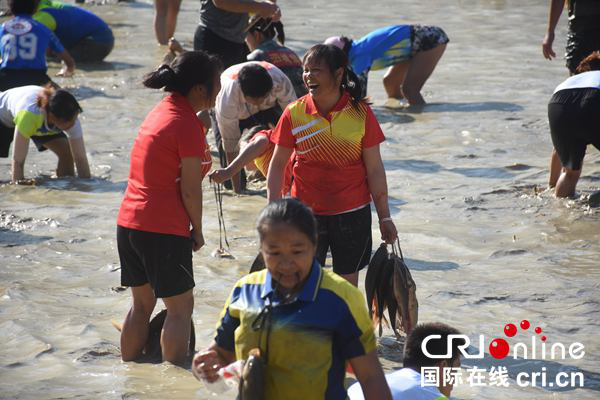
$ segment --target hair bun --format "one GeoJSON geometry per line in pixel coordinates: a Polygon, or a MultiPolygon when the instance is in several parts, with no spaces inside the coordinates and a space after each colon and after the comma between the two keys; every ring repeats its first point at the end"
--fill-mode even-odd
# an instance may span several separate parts
{"type": "Polygon", "coordinates": [[[157,72],[161,79],[165,79],[169,81],[171,81],[175,76],[175,71],[167,64],[163,64],[158,68],[157,72]]]}

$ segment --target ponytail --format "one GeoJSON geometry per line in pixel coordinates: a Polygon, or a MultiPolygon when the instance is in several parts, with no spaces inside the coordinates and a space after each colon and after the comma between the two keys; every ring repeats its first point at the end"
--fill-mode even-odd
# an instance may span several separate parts
{"type": "Polygon", "coordinates": [[[178,56],[169,64],[163,64],[156,70],[144,76],[143,81],[143,85],[149,88],[158,89],[163,89],[168,92],[174,92],[186,96],[195,85],[204,85],[209,93],[212,93],[215,76],[221,72],[222,68],[221,62],[215,57],[203,51],[189,51],[178,56]]]}
{"type": "Polygon", "coordinates": [[[162,64],[157,70],[150,73],[144,76],[143,85],[148,88],[159,89],[169,86],[173,85],[176,77],[175,72],[168,64],[162,64]]]}
{"type": "Polygon", "coordinates": [[[582,60],[576,69],[576,74],[592,71],[596,71],[600,70],[600,52],[593,52],[582,60]]]}
{"type": "Polygon", "coordinates": [[[348,92],[352,100],[353,105],[356,106],[362,101],[366,99],[364,97],[363,88],[361,82],[359,78],[349,65],[345,68],[341,86],[348,92]]]}

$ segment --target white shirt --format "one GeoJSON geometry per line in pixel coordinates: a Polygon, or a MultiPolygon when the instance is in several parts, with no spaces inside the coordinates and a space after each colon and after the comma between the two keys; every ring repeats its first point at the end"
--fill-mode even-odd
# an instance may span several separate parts
{"type": "MultiPolygon", "coordinates": [[[[438,388],[429,386],[423,387],[421,384],[421,374],[413,369],[408,368],[404,368],[386,375],[386,379],[392,395],[393,400],[446,400],[447,398],[439,392],[438,388]]],[[[348,391],[348,395],[351,400],[365,400],[359,383],[357,382],[350,387],[348,391]]]]}
{"type": "Polygon", "coordinates": [[[591,88],[595,88],[600,89],[600,71],[589,71],[583,73],[572,76],[557,86],[554,92],[555,93],[561,90],[570,89],[591,88]]]}
{"type": "Polygon", "coordinates": [[[282,110],[297,98],[292,84],[288,77],[277,67],[265,61],[252,61],[231,66],[221,74],[221,89],[217,96],[215,108],[217,121],[222,138],[223,145],[225,152],[232,152],[236,150],[241,136],[239,121],[247,118],[259,112],[273,107],[278,104],[282,110]],[[259,64],[267,70],[273,81],[273,88],[261,105],[257,106],[247,103],[237,80],[239,72],[243,67],[250,64],[259,64]]]}

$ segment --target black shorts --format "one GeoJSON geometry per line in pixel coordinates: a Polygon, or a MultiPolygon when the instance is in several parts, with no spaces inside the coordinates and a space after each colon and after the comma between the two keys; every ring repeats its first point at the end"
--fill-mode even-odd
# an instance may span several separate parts
{"type": "Polygon", "coordinates": [[[246,57],[248,53],[248,49],[245,43],[238,43],[227,40],[216,34],[207,28],[202,26],[198,26],[195,32],[193,42],[194,50],[202,50],[219,57],[225,69],[233,65],[239,64],[247,61],[246,57]]]}
{"type": "Polygon", "coordinates": [[[593,52],[596,51],[600,51],[600,29],[595,30],[588,30],[577,32],[568,31],[565,59],[567,67],[572,74],[574,74],[576,69],[581,61],[593,52]]]}
{"type": "Polygon", "coordinates": [[[368,205],[358,210],[341,214],[329,216],[316,215],[318,226],[318,243],[316,256],[321,265],[325,265],[327,250],[331,250],[334,272],[343,275],[355,273],[364,268],[369,262],[372,250],[371,215],[371,207],[368,205]]]}
{"type": "Polygon", "coordinates": [[[13,140],[14,136],[14,127],[8,127],[4,125],[0,121],[0,158],[7,158],[9,155],[10,146],[13,140]]]}
{"type": "Polygon", "coordinates": [[[154,291],[155,297],[160,298],[170,297],[181,294],[191,289],[195,286],[192,263],[192,239],[188,237],[135,230],[119,226],[117,226],[117,242],[121,268],[121,286],[136,287],[149,283],[154,291]]]}
{"type": "Polygon", "coordinates": [[[560,159],[562,166],[574,170],[580,170],[588,143],[591,144],[600,150],[600,89],[590,88],[581,89],[570,89],[562,90],[554,94],[548,105],[548,115],[552,141],[560,159]]]}
{"type": "Polygon", "coordinates": [[[26,70],[2,69],[0,72],[0,91],[4,91],[18,87],[32,85],[43,86],[52,81],[45,70],[26,70]]]}
{"type": "Polygon", "coordinates": [[[67,140],[67,136],[64,132],[60,132],[58,133],[49,135],[39,136],[32,136],[31,139],[34,143],[36,147],[39,152],[46,151],[45,143],[47,143],[56,139],[65,138],[63,139],[67,140]]]}

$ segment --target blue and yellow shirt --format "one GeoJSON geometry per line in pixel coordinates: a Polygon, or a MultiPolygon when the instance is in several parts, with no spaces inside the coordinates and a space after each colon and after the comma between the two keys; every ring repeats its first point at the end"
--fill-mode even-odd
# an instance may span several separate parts
{"type": "Polygon", "coordinates": [[[46,27],[27,15],[17,15],[16,17],[0,25],[0,69],[6,69],[47,70],[46,57],[46,51],[48,47],[56,53],[62,53],[64,48],[56,36],[46,27]]]}
{"type": "Polygon", "coordinates": [[[403,62],[407,61],[412,57],[411,38],[411,25],[393,25],[376,30],[353,42],[349,54],[349,58],[353,69],[356,74],[360,75],[370,70],[377,70],[403,62]]]}
{"type": "Polygon", "coordinates": [[[36,13],[33,18],[43,24],[54,32],[64,46],[68,49],[73,47],[83,39],[89,37],[97,42],[104,43],[112,43],[114,39],[112,31],[106,23],[99,17],[87,10],[79,7],[66,4],[56,1],[42,0],[36,13]]]}
{"type": "Polygon", "coordinates": [[[375,351],[376,343],[372,324],[369,318],[364,297],[358,289],[330,270],[325,270],[315,261],[306,282],[294,301],[283,303],[273,288],[272,276],[265,270],[248,275],[237,282],[222,312],[215,340],[220,347],[236,353],[236,359],[246,359],[250,350],[257,347],[265,351],[265,332],[259,347],[260,330],[256,331],[251,327],[253,322],[268,302],[272,304],[272,325],[269,340],[266,385],[266,399],[304,400],[309,399],[346,399],[346,391],[344,387],[345,365],[347,360],[375,351]]]}

